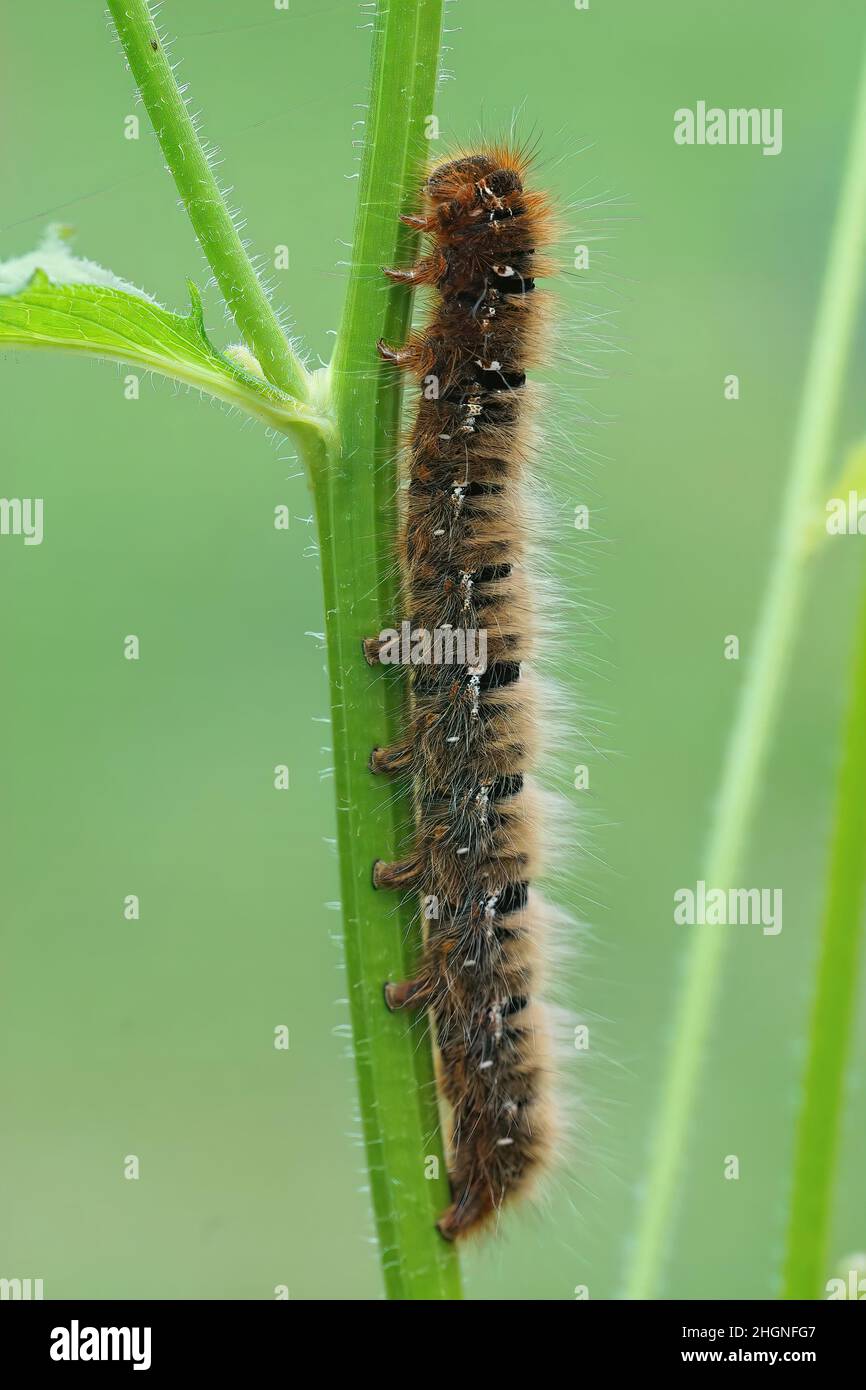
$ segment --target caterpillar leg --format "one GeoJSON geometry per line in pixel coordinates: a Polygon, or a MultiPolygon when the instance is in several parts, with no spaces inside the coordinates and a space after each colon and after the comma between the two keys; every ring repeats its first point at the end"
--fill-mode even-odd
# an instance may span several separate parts
{"type": "Polygon", "coordinates": [[[425,232],[433,229],[437,224],[437,218],[434,216],[404,214],[399,216],[399,221],[405,225],[417,230],[425,232]]]}
{"type": "Polygon", "coordinates": [[[395,348],[379,338],[376,345],[380,358],[398,368],[415,372],[422,376],[429,372],[435,360],[435,355],[429,344],[422,339],[410,339],[403,348],[395,348]]]}
{"type": "Polygon", "coordinates": [[[389,862],[378,860],[374,863],[372,873],[372,881],[375,889],[411,889],[417,885],[419,874],[419,866],[416,858],[406,860],[389,862]]]}
{"type": "Polygon", "coordinates": [[[400,368],[408,368],[415,365],[417,357],[416,349],[410,344],[401,349],[395,348],[386,343],[383,339],[378,339],[376,345],[379,355],[383,360],[387,361],[400,368]]]}
{"type": "Polygon", "coordinates": [[[370,637],[362,639],[362,649],[365,660],[370,667],[380,664],[380,660],[382,649],[386,644],[386,640],[379,637],[370,637]]]}
{"type": "Polygon", "coordinates": [[[395,283],[404,284],[412,286],[436,284],[446,270],[447,265],[444,257],[441,253],[421,260],[411,267],[403,268],[382,267],[383,273],[395,283]]]}
{"type": "Polygon", "coordinates": [[[485,1221],[494,1209],[492,1200],[486,1192],[479,1192],[467,1186],[459,1193],[455,1195],[455,1199],[435,1224],[445,1240],[451,1242],[485,1221]]]}
{"type": "Polygon", "coordinates": [[[371,772],[378,774],[397,774],[410,770],[414,761],[414,746],[408,742],[402,742],[388,747],[376,747],[372,750],[368,764],[371,772]]]}
{"type": "MultiPolygon", "coordinates": [[[[368,665],[374,667],[378,665],[399,666],[405,665],[401,645],[405,638],[394,628],[388,628],[383,634],[362,639],[362,652],[368,665]]],[[[400,631],[404,633],[409,626],[404,619],[400,631]]]]}
{"type": "Polygon", "coordinates": [[[386,1005],[392,1013],[404,1009],[415,1010],[427,1007],[431,996],[431,989],[428,981],[422,977],[414,980],[404,981],[398,983],[388,982],[384,985],[383,992],[386,1005]]]}

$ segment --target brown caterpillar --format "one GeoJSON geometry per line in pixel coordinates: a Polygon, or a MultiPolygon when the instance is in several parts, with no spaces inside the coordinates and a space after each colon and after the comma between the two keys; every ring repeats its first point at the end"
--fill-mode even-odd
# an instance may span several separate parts
{"type": "MultiPolygon", "coordinates": [[[[430,664],[411,667],[412,712],[405,740],[371,754],[372,771],[407,775],[414,787],[417,833],[411,858],[373,866],[376,887],[417,891],[429,905],[419,978],[384,988],[389,1008],[429,1008],[434,1015],[441,1089],[451,1111],[450,1174],[453,1202],[437,1223],[442,1235],[451,1240],[495,1221],[504,1203],[525,1189],[546,1163],[555,1139],[550,1092],[550,1030],[546,1011],[535,1000],[545,908],[529,886],[539,869],[537,797],[526,777],[536,759],[537,695],[521,664],[531,655],[534,614],[526,570],[526,512],[521,487],[529,450],[529,390],[524,372],[537,360],[545,318],[535,278],[550,271],[541,254],[552,238],[552,217],[546,197],[525,187],[527,160],[521,152],[494,147],[438,165],[426,180],[424,213],[402,219],[430,237],[430,250],[413,268],[385,271],[394,282],[431,287],[436,295],[427,325],[400,350],[378,343],[382,357],[421,378],[422,392],[409,447],[409,481],[400,547],[411,628],[431,633],[447,629],[487,634],[486,666],[430,664]]],[[[380,639],[368,639],[363,646],[371,665],[384,655],[380,639]]]]}

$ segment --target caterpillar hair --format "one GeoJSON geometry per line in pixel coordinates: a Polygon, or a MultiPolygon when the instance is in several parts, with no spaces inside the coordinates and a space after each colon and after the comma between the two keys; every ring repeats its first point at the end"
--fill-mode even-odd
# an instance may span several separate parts
{"type": "MultiPolygon", "coordinates": [[[[538,696],[524,663],[531,657],[536,622],[527,571],[528,511],[522,489],[531,446],[531,392],[525,374],[542,352],[546,316],[535,278],[551,271],[542,257],[554,234],[547,197],[526,187],[527,157],[508,147],[493,147],[437,165],[426,180],[424,209],[402,220],[427,235],[430,248],[414,267],[385,271],[395,282],[432,288],[433,302],[426,326],[399,349],[379,342],[381,356],[421,380],[420,396],[408,451],[408,484],[400,542],[408,616],[413,632],[465,634],[464,663],[411,665],[411,711],[405,736],[397,745],[372,751],[371,769],[411,779],[417,826],[412,853],[405,861],[374,865],[375,886],[419,893],[425,904],[425,938],[418,978],[384,987],[389,1009],[429,1009],[435,1021],[439,1084],[451,1115],[449,1166],[452,1202],[437,1224],[449,1241],[493,1224],[505,1204],[526,1191],[548,1163],[555,1143],[550,1015],[537,998],[546,909],[532,885],[540,868],[539,799],[529,776],[538,758],[538,696]],[[469,634],[484,634],[486,658],[473,663],[467,654],[469,634]]],[[[371,665],[383,656],[380,639],[367,639],[363,648],[371,665]]]]}

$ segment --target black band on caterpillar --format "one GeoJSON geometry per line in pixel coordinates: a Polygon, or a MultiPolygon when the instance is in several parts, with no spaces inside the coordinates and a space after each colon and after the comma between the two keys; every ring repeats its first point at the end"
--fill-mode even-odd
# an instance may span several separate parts
{"type": "MultiPolygon", "coordinates": [[[[395,748],[373,750],[372,770],[410,774],[414,784],[417,830],[410,858],[398,864],[375,864],[375,886],[418,891],[425,902],[425,942],[418,979],[384,986],[389,1009],[429,1008],[435,1020],[440,1084],[452,1116],[449,1163],[453,1202],[437,1223],[448,1240],[495,1222],[504,1203],[525,1189],[547,1161],[553,1143],[546,1014],[535,1000],[540,913],[529,888],[537,859],[534,801],[528,780],[536,724],[531,684],[520,678],[533,608],[522,561],[526,546],[520,489],[526,451],[527,369],[535,360],[543,326],[543,297],[534,291],[536,277],[546,272],[538,254],[552,238],[547,199],[525,187],[526,161],[509,149],[489,149],[437,166],[427,179],[423,212],[403,220],[425,231],[433,244],[415,267],[387,272],[398,284],[429,286],[435,294],[427,326],[401,349],[379,344],[382,357],[418,377],[421,390],[409,448],[409,475],[400,545],[410,624],[430,631],[486,624],[489,643],[484,664],[413,665],[411,726],[395,748]]],[[[363,648],[373,662],[378,649],[371,638],[363,648]]]]}

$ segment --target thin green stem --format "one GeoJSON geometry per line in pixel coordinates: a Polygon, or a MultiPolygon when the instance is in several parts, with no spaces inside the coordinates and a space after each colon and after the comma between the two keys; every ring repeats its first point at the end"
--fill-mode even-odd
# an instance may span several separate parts
{"type": "Polygon", "coordinates": [[[185,208],[220,289],[246,343],[257,358],[269,382],[302,400],[308,396],[309,375],[285,336],[233,222],[195,128],[195,124],[181,94],[146,0],[108,0],[108,5],[132,73],[185,208]]]}
{"type": "MultiPolygon", "coordinates": [[[[725,759],[719,796],[705,860],[705,882],[713,887],[732,887],[752,818],[798,625],[806,581],[805,533],[821,481],[826,475],[862,288],[866,245],[866,63],[864,59],[841,198],[837,212],[807,370],[777,548],[752,648],[753,654],[725,759]]],[[[627,1270],[625,1297],[639,1300],[657,1294],[667,1242],[670,1238],[676,1195],[705,1048],[721,983],[726,936],[716,929],[695,929],[676,1007],[670,1056],[649,1156],[649,1166],[636,1239],[627,1270]]]]}
{"type": "Polygon", "coordinates": [[[819,950],[819,962],[801,1109],[798,1126],[792,1198],[783,1281],[784,1299],[819,1299],[828,1273],[829,1228],[832,1209],[832,1193],[841,1128],[845,1076],[856,998],[863,933],[863,911],[866,894],[866,632],[866,594],[864,590],[852,672],[852,688],[840,775],[828,884],[828,892],[819,950]]]}
{"type": "Polygon", "coordinates": [[[372,84],[360,174],[359,197],[347,298],[332,368],[332,392],[342,449],[317,476],[316,499],[325,587],[346,960],[362,1119],[386,1293],[394,1299],[459,1299],[459,1272],[454,1252],[438,1235],[434,1222],[450,1200],[439,1127],[428,1022],[389,1014],[383,1002],[383,982],[411,976],[421,939],[418,904],[373,891],[370,872],[375,859],[397,859],[412,835],[411,801],[406,791],[373,776],[366,766],[372,746],[389,742],[405,725],[405,682],[392,674],[369,669],[362,656],[361,640],[400,620],[400,581],[395,542],[401,383],[378,359],[375,342],[382,336],[401,343],[410,323],[411,305],[408,290],[388,285],[380,268],[413,254],[416,238],[397,221],[400,212],[416,207],[426,153],[423,118],[433,111],[443,0],[380,0],[374,23],[372,84]]]}

